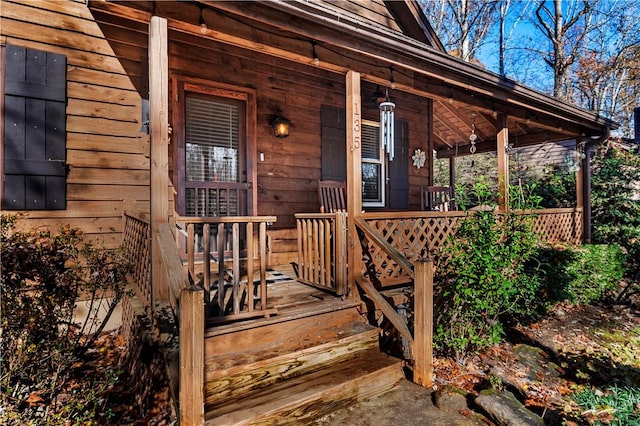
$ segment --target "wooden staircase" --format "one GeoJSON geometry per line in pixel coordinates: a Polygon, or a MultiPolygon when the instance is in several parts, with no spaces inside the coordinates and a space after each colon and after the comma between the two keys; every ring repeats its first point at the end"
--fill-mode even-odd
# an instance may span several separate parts
{"type": "Polygon", "coordinates": [[[403,377],[401,361],[379,352],[378,329],[363,322],[355,304],[332,299],[315,303],[312,309],[308,306],[280,314],[270,319],[207,329],[205,348],[205,421],[209,425],[303,424],[359,401],[384,393],[394,387],[403,377]]]}

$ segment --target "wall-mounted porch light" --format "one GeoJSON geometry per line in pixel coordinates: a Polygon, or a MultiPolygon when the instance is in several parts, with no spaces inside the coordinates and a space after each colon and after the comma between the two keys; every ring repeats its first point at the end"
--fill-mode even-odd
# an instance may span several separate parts
{"type": "Polygon", "coordinates": [[[272,117],[271,123],[272,128],[273,126],[275,136],[279,138],[284,138],[289,136],[289,133],[291,121],[283,116],[279,112],[272,117]]]}

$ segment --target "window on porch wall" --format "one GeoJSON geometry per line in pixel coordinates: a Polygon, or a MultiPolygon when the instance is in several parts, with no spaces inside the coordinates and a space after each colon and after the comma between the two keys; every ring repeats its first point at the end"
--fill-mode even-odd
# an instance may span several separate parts
{"type": "MultiPolygon", "coordinates": [[[[408,123],[402,120],[395,121],[394,161],[389,161],[380,146],[379,141],[379,123],[372,121],[363,121],[362,132],[362,178],[363,188],[362,199],[364,207],[385,207],[393,209],[407,209],[409,204],[408,183],[409,152],[408,131],[408,123]]],[[[322,180],[331,180],[346,181],[346,135],[345,110],[337,107],[323,105],[321,109],[322,133],[322,180]]]]}
{"type": "Polygon", "coordinates": [[[362,172],[362,205],[366,207],[385,207],[385,160],[384,151],[380,145],[380,127],[379,123],[367,121],[363,121],[362,132],[361,166],[362,172]]]}

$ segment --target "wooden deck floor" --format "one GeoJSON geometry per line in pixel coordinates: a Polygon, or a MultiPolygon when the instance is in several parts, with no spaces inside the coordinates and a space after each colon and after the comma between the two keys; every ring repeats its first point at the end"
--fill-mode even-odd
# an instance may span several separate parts
{"type": "Polygon", "coordinates": [[[262,317],[218,325],[212,324],[207,327],[206,336],[210,337],[256,327],[256,326],[287,321],[321,313],[335,311],[359,305],[360,301],[345,300],[328,292],[301,283],[296,280],[296,275],[291,265],[279,265],[269,269],[267,275],[267,292],[268,296],[267,309],[275,308],[278,314],[266,318],[262,317]]]}

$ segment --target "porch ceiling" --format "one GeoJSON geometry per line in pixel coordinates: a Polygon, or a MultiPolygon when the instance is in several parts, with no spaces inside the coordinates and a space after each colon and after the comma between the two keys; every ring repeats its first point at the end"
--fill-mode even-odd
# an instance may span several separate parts
{"type": "Polygon", "coordinates": [[[454,58],[426,43],[429,39],[419,41],[400,32],[398,23],[378,11],[375,16],[364,17],[327,2],[285,1],[274,0],[269,2],[208,1],[192,2],[159,2],[137,1],[115,2],[90,2],[93,12],[115,19],[118,25],[134,25],[148,22],[152,14],[168,18],[170,30],[193,36],[202,44],[209,39],[280,58],[342,74],[349,70],[360,71],[363,80],[434,100],[433,140],[439,158],[469,153],[469,137],[473,125],[477,137],[478,152],[494,150],[502,113],[506,116],[510,142],[517,146],[533,145],[551,141],[585,138],[602,135],[618,125],[594,114],[566,104],[488,72],[479,67],[454,58]],[[313,50],[321,62],[313,64],[313,50]],[[200,25],[203,18],[208,27],[203,30],[200,25]]]}

